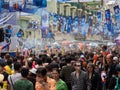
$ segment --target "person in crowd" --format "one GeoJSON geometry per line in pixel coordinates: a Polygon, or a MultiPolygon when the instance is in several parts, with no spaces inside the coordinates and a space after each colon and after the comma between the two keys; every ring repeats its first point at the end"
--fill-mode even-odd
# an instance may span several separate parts
{"type": "Polygon", "coordinates": [[[100,74],[105,68],[105,62],[104,64],[105,60],[104,62],[104,57],[101,53],[98,57],[97,62],[96,60],[96,65],[98,65],[100,73],[99,71],[100,74]]]}
{"type": "Polygon", "coordinates": [[[39,68],[38,67],[36,74],[36,81],[35,90],[56,90],[56,81],[53,79],[48,77],[47,74],[47,70],[43,67],[39,68]]]}
{"type": "Polygon", "coordinates": [[[8,61],[11,57],[9,53],[6,53],[4,57],[5,62],[7,62],[7,59],[8,61]]]}
{"type": "Polygon", "coordinates": [[[13,32],[12,27],[11,25],[8,25],[7,29],[5,31],[5,35],[8,39],[9,38],[11,37],[13,32]]]}
{"type": "Polygon", "coordinates": [[[36,62],[35,68],[43,67],[43,63],[42,58],[39,58],[36,62]]]}
{"type": "Polygon", "coordinates": [[[120,59],[116,56],[113,57],[113,62],[116,66],[117,63],[118,65],[119,63],[118,59],[120,59]]]}
{"type": "Polygon", "coordinates": [[[109,90],[120,90],[120,65],[119,64],[116,66],[116,70],[117,74],[113,77],[110,79],[109,88],[109,90]]]}
{"type": "Polygon", "coordinates": [[[57,63],[58,59],[58,57],[56,56],[54,56],[52,62],[50,64],[51,67],[54,68],[59,68],[59,64],[57,63]]]}
{"type": "MultiPolygon", "coordinates": [[[[4,80],[6,82],[8,81],[8,74],[4,69],[4,64],[2,63],[0,63],[0,87],[2,88],[4,84],[4,80]]],[[[6,84],[7,84],[8,83],[6,83],[6,84]]],[[[7,87],[6,88],[7,90],[7,87]]]]}
{"type": "Polygon", "coordinates": [[[29,73],[27,79],[33,83],[34,89],[35,90],[36,77],[36,73],[37,69],[33,68],[30,70],[29,69],[29,73]]]}
{"type": "Polygon", "coordinates": [[[92,63],[88,63],[87,68],[88,79],[88,83],[90,87],[89,86],[89,90],[102,90],[102,89],[101,86],[102,88],[101,78],[99,74],[94,71],[94,64],[92,63]]]}
{"type": "Polygon", "coordinates": [[[11,57],[8,61],[7,59],[7,64],[4,68],[6,72],[10,75],[14,73],[13,69],[12,68],[12,59],[11,57]]]}
{"type": "Polygon", "coordinates": [[[20,71],[21,67],[21,64],[19,62],[15,62],[14,65],[14,74],[8,76],[9,89],[10,90],[14,90],[14,87],[13,86],[16,81],[22,78],[20,71]]]}
{"type": "Polygon", "coordinates": [[[46,36],[46,39],[47,37],[50,41],[51,39],[55,40],[54,36],[56,35],[51,31],[53,30],[49,30],[46,36]]]}
{"type": "Polygon", "coordinates": [[[60,78],[59,74],[60,76],[60,72],[58,68],[53,68],[52,71],[52,76],[54,80],[55,78],[56,84],[56,90],[68,90],[66,83],[61,79],[60,78]]]}
{"type": "Polygon", "coordinates": [[[51,78],[52,78],[52,73],[51,75],[52,69],[52,68],[49,64],[45,66],[45,67],[47,71],[47,76],[51,78]]]}
{"type": "Polygon", "coordinates": [[[76,62],[75,65],[75,71],[71,73],[71,80],[72,90],[89,90],[88,87],[89,86],[87,82],[88,82],[88,77],[87,73],[81,70],[82,66],[81,62],[76,62]]]}
{"type": "Polygon", "coordinates": [[[108,54],[106,57],[107,64],[106,67],[107,78],[106,81],[106,87],[107,89],[110,81],[110,79],[113,78],[111,77],[115,75],[115,69],[116,65],[113,64],[113,55],[112,54],[108,54]]]}
{"type": "Polygon", "coordinates": [[[29,73],[29,69],[25,67],[24,66],[21,70],[21,74],[22,78],[16,81],[13,86],[14,88],[14,90],[34,90],[34,88],[32,82],[30,82],[27,78],[27,77],[29,73]]]}
{"type": "Polygon", "coordinates": [[[67,64],[67,65],[62,68],[60,73],[60,77],[65,81],[68,87],[68,90],[72,90],[71,83],[72,83],[71,80],[71,73],[75,71],[75,69],[71,64],[71,59],[69,55],[67,56],[66,56],[65,60],[67,64]]]}
{"type": "Polygon", "coordinates": [[[22,29],[20,29],[17,34],[17,37],[22,38],[24,35],[24,33],[22,29]]]}

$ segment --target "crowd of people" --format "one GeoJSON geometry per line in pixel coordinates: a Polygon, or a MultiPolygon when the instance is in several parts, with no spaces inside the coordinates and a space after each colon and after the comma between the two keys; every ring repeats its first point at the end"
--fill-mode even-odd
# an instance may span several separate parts
{"type": "Polygon", "coordinates": [[[7,53],[4,56],[1,52],[0,65],[0,85],[1,89],[0,90],[4,89],[7,90],[120,90],[120,48],[116,46],[112,47],[113,48],[109,50],[108,51],[107,46],[101,46],[101,48],[92,49],[84,51],[80,50],[70,50],[65,52],[57,50],[51,51],[51,52],[47,50],[41,50],[41,53],[38,54],[32,53],[32,50],[28,51],[25,51],[22,55],[17,49],[16,53],[16,56],[13,57],[11,54],[7,53]]]}

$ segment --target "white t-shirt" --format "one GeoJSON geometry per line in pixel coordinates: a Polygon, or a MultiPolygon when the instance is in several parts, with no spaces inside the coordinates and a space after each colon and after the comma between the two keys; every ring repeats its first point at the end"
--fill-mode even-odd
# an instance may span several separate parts
{"type": "Polygon", "coordinates": [[[10,85],[10,90],[13,90],[13,86],[16,81],[22,78],[21,75],[21,73],[16,73],[8,76],[8,81],[10,85]]]}

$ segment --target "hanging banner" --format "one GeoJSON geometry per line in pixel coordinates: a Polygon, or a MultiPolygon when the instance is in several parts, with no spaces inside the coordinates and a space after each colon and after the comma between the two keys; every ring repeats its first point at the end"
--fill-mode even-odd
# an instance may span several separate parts
{"type": "MultiPolygon", "coordinates": [[[[33,0],[33,5],[36,6],[40,8],[47,7],[47,0],[33,0]]],[[[30,0],[28,0],[28,1],[29,1],[30,0]]]]}
{"type": "Polygon", "coordinates": [[[57,14],[54,14],[53,17],[53,26],[57,26],[57,22],[58,18],[57,14]]]}
{"type": "Polygon", "coordinates": [[[42,9],[42,13],[41,17],[42,23],[42,27],[49,27],[49,11],[48,13],[47,9],[42,9]]]}
{"type": "Polygon", "coordinates": [[[93,23],[93,15],[92,14],[88,16],[88,22],[91,27],[93,23]]]}
{"type": "Polygon", "coordinates": [[[22,11],[25,7],[26,1],[24,0],[10,0],[9,3],[9,10],[10,12],[15,11],[22,11]]]}
{"type": "Polygon", "coordinates": [[[98,24],[100,24],[102,20],[102,17],[101,12],[97,12],[97,18],[98,24]]]}
{"type": "Polygon", "coordinates": [[[115,17],[115,18],[117,21],[120,17],[120,9],[118,5],[114,7],[115,17]]]}
{"type": "Polygon", "coordinates": [[[9,10],[10,12],[19,11],[30,13],[34,13],[38,11],[37,10],[40,8],[44,8],[47,7],[47,1],[45,0],[10,0],[9,3],[9,10]]]}
{"type": "Polygon", "coordinates": [[[108,10],[105,10],[105,15],[107,27],[110,32],[113,33],[112,24],[111,16],[110,11],[110,9],[106,9],[108,10]]]}
{"type": "Polygon", "coordinates": [[[82,15],[81,22],[81,26],[84,26],[86,21],[85,18],[85,14],[83,17],[82,15]]]}
{"type": "Polygon", "coordinates": [[[70,33],[71,31],[72,20],[72,16],[69,16],[67,20],[67,24],[66,27],[67,33],[70,33]]]}
{"type": "Polygon", "coordinates": [[[0,1],[0,13],[2,10],[2,1],[0,1]]]}
{"type": "Polygon", "coordinates": [[[0,1],[0,13],[2,10],[2,1],[0,1]]]}

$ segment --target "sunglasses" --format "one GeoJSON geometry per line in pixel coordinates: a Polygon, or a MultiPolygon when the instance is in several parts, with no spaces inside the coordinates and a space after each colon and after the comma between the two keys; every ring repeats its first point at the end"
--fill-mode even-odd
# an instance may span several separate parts
{"type": "Polygon", "coordinates": [[[82,65],[75,65],[76,67],[80,67],[82,65]]]}

